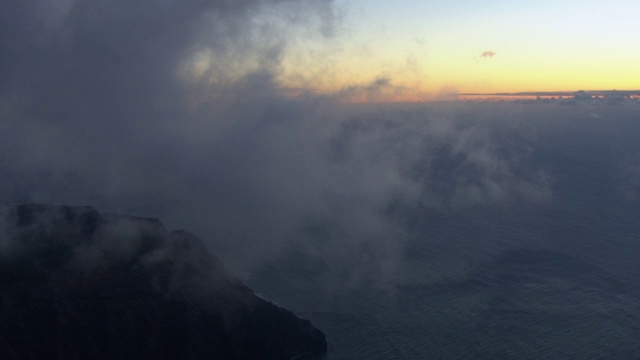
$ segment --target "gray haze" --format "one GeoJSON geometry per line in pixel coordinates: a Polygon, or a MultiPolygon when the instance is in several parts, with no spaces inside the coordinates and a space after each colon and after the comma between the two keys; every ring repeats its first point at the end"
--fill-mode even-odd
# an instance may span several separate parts
{"type": "MultiPolygon", "coordinates": [[[[234,268],[250,270],[295,248],[326,259],[328,272],[352,284],[372,278],[387,280],[395,276],[409,240],[415,236],[409,224],[413,210],[474,208],[499,204],[542,203],[554,200],[554,175],[532,157],[534,149],[543,141],[540,132],[563,126],[551,122],[535,123],[537,115],[527,115],[523,104],[494,104],[350,105],[340,101],[356,93],[370,94],[393,85],[392,79],[376,79],[370,84],[323,96],[307,91],[296,97],[286,96],[276,79],[290,45],[302,39],[331,40],[339,35],[339,16],[332,1],[293,1],[153,0],[129,1],[69,0],[63,1],[7,0],[0,15],[0,202],[41,202],[93,206],[99,210],[162,218],[169,228],[185,228],[202,237],[213,252],[234,268]]],[[[638,197],[638,153],[628,155],[627,167],[620,167],[622,193],[627,200],[638,197]]],[[[592,117],[598,111],[586,106],[570,110],[578,116],[592,117]]]]}

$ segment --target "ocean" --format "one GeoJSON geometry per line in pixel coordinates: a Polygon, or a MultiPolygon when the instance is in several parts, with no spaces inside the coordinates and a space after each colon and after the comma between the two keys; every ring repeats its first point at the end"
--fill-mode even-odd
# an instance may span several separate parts
{"type": "MultiPolygon", "coordinates": [[[[546,175],[550,189],[548,198],[535,201],[514,196],[490,203],[479,203],[466,206],[435,207],[421,206],[405,209],[402,218],[410,233],[391,275],[380,278],[361,276],[355,281],[348,274],[349,265],[338,272],[331,268],[343,266],[310,251],[293,249],[278,259],[252,272],[246,282],[260,294],[310,320],[328,336],[330,359],[640,359],[640,156],[640,120],[637,109],[626,113],[605,107],[597,117],[567,109],[534,112],[529,119],[537,135],[524,168],[538,166],[546,175]]],[[[339,247],[339,241],[326,243],[339,247]]]]}
{"type": "Polygon", "coordinates": [[[56,199],[59,203],[95,206],[100,211],[159,217],[169,229],[184,228],[203,238],[210,251],[240,276],[257,294],[306,318],[325,333],[330,347],[324,359],[640,359],[640,170],[640,105],[632,101],[613,105],[603,104],[487,103],[360,105],[332,117],[271,124],[271,132],[257,132],[241,143],[257,144],[230,160],[224,157],[209,159],[218,167],[197,167],[205,172],[192,177],[174,176],[182,191],[165,184],[168,190],[136,196],[124,192],[120,197],[56,199]]]}

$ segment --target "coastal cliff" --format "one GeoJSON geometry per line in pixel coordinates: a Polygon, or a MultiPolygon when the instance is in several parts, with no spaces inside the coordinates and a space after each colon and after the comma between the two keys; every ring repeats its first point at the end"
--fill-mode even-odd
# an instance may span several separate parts
{"type": "Polygon", "coordinates": [[[308,321],[297,318],[293,313],[260,298],[227,271],[219,260],[207,252],[201,240],[185,231],[167,232],[159,220],[121,215],[102,215],[92,208],[27,204],[2,207],[0,218],[0,359],[290,359],[312,354],[324,354],[327,345],[324,334],[308,321]]]}

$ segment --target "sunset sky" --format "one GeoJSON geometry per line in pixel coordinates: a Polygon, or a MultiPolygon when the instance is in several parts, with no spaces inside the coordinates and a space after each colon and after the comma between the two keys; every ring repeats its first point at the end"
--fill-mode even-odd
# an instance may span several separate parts
{"type": "Polygon", "coordinates": [[[547,0],[522,2],[491,0],[481,2],[466,0],[457,1],[383,0],[339,0],[338,14],[340,25],[330,38],[317,42],[301,42],[285,58],[282,79],[283,83],[294,88],[312,88],[324,91],[371,83],[378,79],[387,79],[396,97],[409,99],[432,98],[454,92],[572,91],[583,89],[600,90],[628,90],[640,88],[640,22],[636,19],[640,11],[640,2],[627,0],[600,1],[586,0],[547,0]]]}

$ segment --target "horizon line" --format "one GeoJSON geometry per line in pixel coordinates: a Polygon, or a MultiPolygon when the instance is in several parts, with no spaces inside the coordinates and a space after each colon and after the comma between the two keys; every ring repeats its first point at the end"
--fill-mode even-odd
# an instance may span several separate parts
{"type": "Polygon", "coordinates": [[[512,92],[479,93],[458,93],[459,96],[572,96],[578,93],[584,93],[588,95],[602,96],[607,95],[618,95],[629,96],[640,95],[640,90],[614,90],[589,90],[567,91],[534,91],[512,92]]]}

